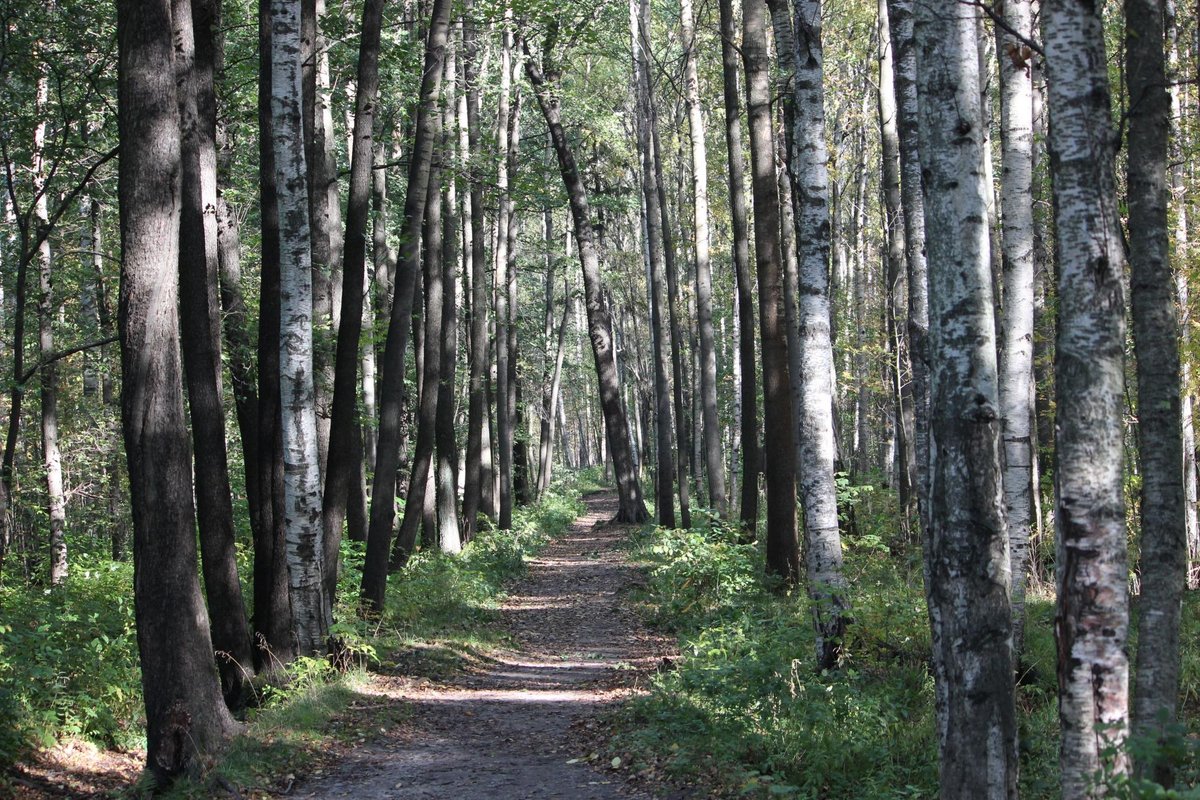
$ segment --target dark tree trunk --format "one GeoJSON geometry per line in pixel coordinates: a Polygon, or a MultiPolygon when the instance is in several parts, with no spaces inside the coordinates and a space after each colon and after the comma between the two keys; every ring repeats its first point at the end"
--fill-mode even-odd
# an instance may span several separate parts
{"type": "Polygon", "coordinates": [[[740,520],[745,533],[753,539],[757,524],[759,495],[758,478],[761,468],[761,458],[758,440],[756,360],[754,342],[753,280],[750,269],[748,221],[745,200],[744,159],[741,135],[740,102],[738,92],[738,53],[732,0],[719,0],[720,11],[726,139],[729,169],[729,192],[733,238],[733,257],[736,281],[740,336],[739,341],[739,357],[741,372],[741,423],[740,434],[742,453],[740,520]]]}
{"type": "MultiPolygon", "coordinates": [[[[415,550],[418,534],[426,521],[427,505],[426,498],[435,445],[441,372],[443,292],[443,238],[440,189],[442,149],[434,153],[429,173],[423,235],[424,248],[423,281],[424,302],[421,382],[419,393],[416,440],[404,513],[391,558],[392,568],[401,567],[415,550]]],[[[440,135],[440,120],[434,120],[434,139],[440,135]]],[[[431,537],[433,527],[425,523],[426,537],[431,537]]]]}
{"type": "Polygon", "coordinates": [[[426,46],[413,147],[410,151],[407,189],[401,238],[402,248],[383,359],[378,447],[372,490],[367,550],[362,583],[362,597],[372,611],[382,612],[386,586],[387,566],[395,514],[396,472],[400,458],[401,398],[404,382],[404,362],[411,322],[416,275],[420,265],[420,233],[425,214],[431,157],[436,132],[437,101],[449,28],[450,0],[433,0],[426,46]]]}
{"type": "Polygon", "coordinates": [[[294,657],[296,644],[292,633],[289,582],[284,533],[280,376],[280,246],[279,213],[276,191],[270,100],[271,96],[271,35],[270,0],[259,0],[259,90],[261,242],[262,255],[258,342],[259,401],[258,406],[258,493],[262,523],[255,540],[254,573],[254,621],[256,666],[261,669],[276,663],[287,663],[294,657]]]}
{"type": "Polygon", "coordinates": [[[563,129],[559,100],[553,93],[550,83],[556,76],[545,77],[530,55],[526,44],[525,71],[533,87],[550,132],[569,199],[584,280],[585,302],[607,438],[618,483],[618,511],[615,519],[619,522],[642,523],[648,518],[630,444],[627,418],[622,404],[614,354],[611,316],[604,303],[599,264],[586,189],[563,129]]]}
{"type": "Polygon", "coordinates": [[[225,421],[221,390],[220,315],[218,300],[218,251],[216,151],[215,147],[216,99],[213,81],[212,39],[218,16],[214,0],[173,0],[173,16],[182,159],[182,202],[179,269],[183,352],[194,450],[196,503],[204,582],[223,693],[232,707],[238,705],[252,662],[251,639],[237,570],[235,535],[225,437],[225,421]]]}
{"type": "MultiPolygon", "coordinates": [[[[670,529],[675,527],[674,498],[674,449],[672,425],[671,388],[667,372],[670,361],[670,332],[664,322],[662,310],[666,303],[664,284],[664,212],[659,193],[659,176],[651,134],[653,101],[650,71],[649,0],[641,0],[636,6],[631,4],[631,19],[638,102],[637,137],[641,160],[641,186],[645,212],[646,253],[648,257],[650,328],[654,380],[655,466],[655,497],[658,525],[670,529]]],[[[681,487],[686,494],[686,479],[681,487]]]]}
{"type": "MultiPolygon", "coordinates": [[[[367,221],[371,191],[373,148],[379,79],[378,65],[384,0],[368,0],[364,7],[359,53],[353,149],[342,266],[344,271],[334,376],[332,412],[323,505],[323,527],[326,594],[333,598],[337,582],[337,565],[343,525],[351,492],[361,492],[360,481],[362,440],[357,411],[358,365],[364,301],[367,221]]],[[[353,529],[348,532],[349,538],[360,541],[366,538],[366,529],[353,529]]]]}
{"type": "Polygon", "coordinates": [[[135,609],[147,724],[147,767],[163,783],[215,754],[235,726],[221,698],[205,608],[198,577],[189,446],[184,414],[177,311],[181,173],[179,123],[172,55],[172,14],[168,0],[125,0],[118,4],[119,82],[119,133],[125,150],[119,168],[122,263],[119,321],[122,356],[122,420],[129,469],[134,525],[135,609]]]}
{"type": "MultiPolygon", "coordinates": [[[[1161,741],[1176,721],[1179,691],[1181,606],[1187,571],[1187,541],[1183,477],[1182,418],[1180,408],[1180,329],[1169,252],[1167,165],[1171,103],[1165,69],[1163,8],[1159,0],[1129,0],[1125,1],[1127,77],[1130,98],[1137,98],[1130,110],[1128,180],[1130,283],[1137,371],[1139,446],[1143,490],[1141,509],[1141,594],[1134,696],[1134,734],[1161,741]]],[[[1161,751],[1156,758],[1140,758],[1134,766],[1140,775],[1170,787],[1173,780],[1171,760],[1161,751]]]]}
{"type": "Polygon", "coordinates": [[[755,252],[759,289],[760,323],[763,365],[767,503],[767,568],[787,583],[792,585],[799,579],[799,548],[796,533],[795,508],[796,503],[792,414],[786,338],[783,322],[782,262],[779,235],[779,201],[776,181],[774,136],[770,107],[770,83],[767,45],[765,0],[747,0],[744,7],[742,54],[745,66],[750,137],[755,229],[755,252]]]}

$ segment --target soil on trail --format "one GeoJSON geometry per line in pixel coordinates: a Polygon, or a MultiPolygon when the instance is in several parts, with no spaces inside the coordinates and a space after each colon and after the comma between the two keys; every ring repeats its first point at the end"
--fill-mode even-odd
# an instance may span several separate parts
{"type": "Polygon", "coordinates": [[[307,798],[412,798],[450,800],[606,800],[618,798],[689,797],[675,788],[664,796],[628,782],[625,764],[615,768],[604,754],[590,763],[580,732],[607,706],[627,696],[662,661],[670,646],[664,638],[649,632],[623,598],[641,580],[619,545],[629,529],[605,524],[617,510],[613,493],[586,496],[587,514],[577,519],[569,531],[529,562],[527,573],[510,590],[502,608],[502,624],[512,637],[513,648],[497,654],[488,669],[440,684],[401,678],[382,678],[379,688],[386,703],[404,706],[408,716],[392,734],[362,745],[326,775],[296,783],[293,796],[307,798]]]}

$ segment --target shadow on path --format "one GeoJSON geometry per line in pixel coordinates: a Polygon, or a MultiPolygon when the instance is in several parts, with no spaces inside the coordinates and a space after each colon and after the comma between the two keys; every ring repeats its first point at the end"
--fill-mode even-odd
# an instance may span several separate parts
{"type": "Polygon", "coordinates": [[[526,575],[512,587],[502,609],[502,623],[516,642],[512,649],[499,653],[485,672],[457,677],[444,686],[402,679],[383,679],[383,696],[405,705],[412,714],[396,736],[364,745],[328,775],[298,785],[295,796],[309,798],[438,798],[442,800],[602,800],[651,797],[642,790],[625,788],[623,770],[595,769],[578,761],[571,729],[629,694],[670,648],[666,640],[649,632],[621,597],[641,579],[619,546],[628,529],[604,524],[616,511],[616,496],[608,492],[586,497],[587,513],[576,520],[568,532],[529,562],[526,575]]]}

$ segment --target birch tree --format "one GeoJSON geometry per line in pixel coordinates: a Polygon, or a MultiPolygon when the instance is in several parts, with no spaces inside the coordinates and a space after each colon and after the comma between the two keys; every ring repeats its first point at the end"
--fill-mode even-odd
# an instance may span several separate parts
{"type": "Polygon", "coordinates": [[[932,635],[941,798],[1015,799],[1017,795],[1017,727],[1013,670],[1009,559],[1003,507],[997,373],[987,212],[989,186],[979,167],[985,141],[975,15],[918,3],[915,18],[920,118],[919,122],[926,223],[940,234],[928,240],[930,315],[930,406],[929,523],[925,544],[927,597],[932,635]]]}
{"type": "Polygon", "coordinates": [[[1128,610],[1125,514],[1123,498],[1124,328],[1124,252],[1114,174],[1113,131],[1101,7],[1081,0],[1044,0],[1042,7],[1049,108],[1049,149],[1054,179],[1055,261],[1058,267],[1059,318],[1055,368],[1057,401],[1055,514],[1057,591],[1056,628],[1061,739],[1060,762],[1064,800],[1093,797],[1092,784],[1103,766],[1113,775],[1125,774],[1129,766],[1122,750],[1128,727],[1128,610]]]}
{"type": "Polygon", "coordinates": [[[293,627],[299,652],[310,655],[324,651],[331,617],[330,605],[323,586],[323,535],[321,525],[321,488],[315,393],[313,379],[312,281],[308,199],[301,119],[300,0],[271,0],[271,90],[272,138],[280,223],[280,375],[282,424],[284,523],[293,627]]]}
{"type": "Polygon", "coordinates": [[[1002,6],[1007,30],[999,28],[1000,47],[1002,180],[1001,185],[1002,234],[1001,239],[1004,292],[1000,388],[1005,463],[1004,490],[1009,537],[1015,651],[1019,653],[1023,639],[1024,606],[1030,532],[1033,521],[1033,427],[1034,413],[1033,356],[1034,297],[1033,142],[1033,95],[1031,58],[1032,16],[1029,0],[1006,0],[1002,6]]]}

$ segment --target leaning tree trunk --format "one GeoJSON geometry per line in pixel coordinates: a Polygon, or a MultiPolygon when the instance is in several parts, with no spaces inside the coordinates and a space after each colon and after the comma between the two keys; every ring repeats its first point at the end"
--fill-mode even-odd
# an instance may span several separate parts
{"type": "Polygon", "coordinates": [[[383,358],[378,449],[373,479],[367,547],[362,580],[362,597],[372,611],[381,612],[383,608],[390,546],[395,515],[396,473],[400,456],[402,390],[404,385],[404,362],[411,324],[416,275],[420,265],[420,234],[425,213],[427,192],[444,55],[448,37],[451,0],[433,0],[424,60],[413,146],[409,153],[408,180],[401,237],[402,247],[383,358]]]}
{"type": "MultiPolygon", "coordinates": [[[[325,591],[331,599],[336,588],[340,542],[351,492],[360,490],[350,480],[357,473],[353,468],[356,461],[361,462],[355,431],[359,423],[357,409],[358,366],[366,279],[366,228],[372,184],[372,166],[379,77],[378,67],[384,0],[369,0],[364,6],[359,52],[353,146],[342,265],[343,269],[340,321],[337,336],[331,421],[322,513],[325,571],[325,591]]],[[[349,539],[360,541],[366,539],[366,530],[348,531],[349,539]]]]}
{"type": "Polygon", "coordinates": [[[198,574],[188,437],[184,415],[177,315],[181,157],[173,55],[170,0],[123,0],[118,4],[119,90],[119,135],[125,151],[119,163],[119,195],[122,249],[119,323],[122,358],[122,421],[129,470],[134,526],[134,598],[146,720],[148,769],[163,783],[212,756],[234,729],[234,723],[222,701],[198,574]]]}
{"type": "Polygon", "coordinates": [[[753,538],[757,523],[759,495],[758,478],[761,468],[761,459],[758,439],[756,362],[754,342],[753,280],[749,264],[749,240],[744,179],[744,157],[742,145],[740,103],[738,92],[738,50],[736,45],[733,5],[732,0],[719,0],[726,138],[728,161],[728,192],[731,209],[731,220],[738,315],[738,364],[740,368],[740,441],[742,452],[742,487],[740,501],[740,521],[744,532],[753,538]]]}
{"type": "Polygon", "coordinates": [[[917,5],[915,39],[919,55],[920,143],[924,173],[925,211],[930,230],[940,231],[928,241],[931,333],[931,440],[929,525],[925,547],[927,597],[932,633],[941,797],[1013,800],[1017,797],[1017,735],[1009,595],[1009,559],[1003,505],[996,357],[986,193],[990,190],[979,169],[984,139],[974,14],[946,15],[939,7],[917,5]]]}
{"type": "Polygon", "coordinates": [[[569,199],[584,281],[585,304],[607,438],[618,485],[618,510],[615,521],[640,524],[648,519],[630,445],[628,422],[620,397],[620,388],[613,352],[613,336],[611,316],[604,302],[599,262],[586,189],[562,125],[560,103],[547,79],[530,56],[526,43],[525,71],[534,89],[549,130],[569,199]]]}
{"type": "Polygon", "coordinates": [[[1033,523],[1033,416],[1034,235],[1032,183],[1033,175],[1033,88],[1029,61],[1034,56],[1025,41],[1032,39],[1032,17],[1030,0],[1005,0],[1003,7],[1005,22],[1017,35],[1002,31],[1000,37],[1005,56],[1000,59],[1001,89],[1001,137],[1003,164],[1002,195],[1002,255],[1004,286],[1000,389],[1005,459],[1004,489],[1012,576],[1012,596],[1015,652],[1019,654],[1023,643],[1025,589],[1029,558],[1030,529],[1033,523]]]}
{"type": "Polygon", "coordinates": [[[749,0],[744,4],[742,53],[744,62],[749,123],[755,230],[755,254],[759,287],[760,328],[762,344],[767,503],[767,569],[791,585],[799,579],[799,548],[796,534],[795,505],[796,500],[792,408],[783,313],[782,260],[779,236],[779,200],[775,174],[775,148],[770,106],[771,97],[766,28],[766,0],[749,0]]]}
{"type": "Polygon", "coordinates": [[[696,304],[700,351],[700,385],[703,420],[703,446],[710,505],[723,517],[728,513],[728,506],[717,404],[717,366],[712,311],[712,287],[706,142],[697,71],[696,36],[692,0],[681,0],[681,32],[685,50],[684,89],[688,112],[692,165],[696,276],[696,304]]]}
{"type": "MultiPolygon", "coordinates": [[[[403,565],[416,549],[418,534],[424,526],[427,540],[433,535],[432,526],[427,524],[426,511],[434,497],[427,497],[436,441],[436,430],[441,372],[443,289],[442,251],[443,239],[440,190],[441,178],[440,160],[442,155],[440,146],[431,163],[423,234],[424,252],[422,291],[423,296],[421,380],[419,390],[416,439],[404,512],[391,558],[391,567],[397,568],[403,565]]],[[[440,127],[435,121],[435,138],[440,127]]]]}
{"type": "MultiPolygon", "coordinates": [[[[1180,392],[1179,324],[1169,253],[1167,166],[1171,102],[1165,70],[1163,9],[1160,0],[1127,0],[1125,4],[1127,83],[1133,103],[1129,114],[1128,189],[1130,284],[1137,379],[1139,447],[1142,481],[1140,566],[1142,578],[1133,711],[1134,734],[1160,742],[1175,723],[1179,689],[1181,600],[1186,586],[1187,554],[1180,392]]],[[[1154,757],[1139,759],[1135,766],[1139,775],[1170,787],[1172,780],[1171,760],[1161,751],[1154,757]]]]}
{"type": "Polygon", "coordinates": [[[795,81],[796,115],[790,168],[794,195],[799,286],[798,316],[801,371],[805,378],[801,385],[799,415],[799,492],[804,510],[805,546],[808,586],[813,605],[818,667],[831,669],[836,664],[847,619],[846,582],[842,572],[842,554],[834,473],[836,453],[833,423],[833,355],[830,330],[830,299],[827,266],[829,259],[830,240],[828,155],[825,144],[823,51],[820,30],[821,0],[797,0],[795,16],[795,81]]]}
{"type": "Polygon", "coordinates": [[[173,14],[182,157],[182,202],[179,261],[183,354],[194,450],[196,503],[203,574],[223,693],[232,706],[240,705],[253,655],[236,560],[236,539],[226,446],[223,395],[221,388],[220,313],[218,302],[218,240],[216,150],[215,146],[216,104],[212,58],[217,9],[213,0],[173,0],[173,14]]]}
{"type": "Polygon", "coordinates": [[[271,91],[272,137],[280,228],[280,394],[282,418],[281,434],[284,469],[284,523],[293,630],[300,654],[313,655],[325,651],[331,617],[330,597],[325,594],[323,581],[324,555],[321,522],[321,486],[313,366],[312,281],[311,246],[301,112],[300,22],[298,0],[271,0],[271,91]]]}
{"type": "Polygon", "coordinates": [[[1114,170],[1113,136],[1101,6],[1079,0],[1045,0],[1042,6],[1050,114],[1049,148],[1053,173],[1058,291],[1056,470],[1057,607],[1056,622],[1061,739],[1060,762],[1064,800],[1093,797],[1092,781],[1102,768],[1117,777],[1128,771],[1123,746],[1128,727],[1128,658],[1126,654],[1128,615],[1125,514],[1123,498],[1124,326],[1124,252],[1114,170]]]}

